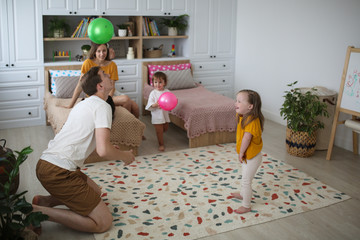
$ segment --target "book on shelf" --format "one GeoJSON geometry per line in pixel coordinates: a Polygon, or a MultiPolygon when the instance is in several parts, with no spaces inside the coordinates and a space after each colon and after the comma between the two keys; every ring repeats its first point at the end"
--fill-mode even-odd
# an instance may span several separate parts
{"type": "Polygon", "coordinates": [[[160,36],[160,33],[157,26],[156,21],[147,17],[143,17],[143,35],[146,36],[160,36]]]}
{"type": "Polygon", "coordinates": [[[79,30],[82,25],[83,21],[83,18],[78,25],[76,29],[72,35],[71,36],[73,39],[75,37],[79,30]]]}

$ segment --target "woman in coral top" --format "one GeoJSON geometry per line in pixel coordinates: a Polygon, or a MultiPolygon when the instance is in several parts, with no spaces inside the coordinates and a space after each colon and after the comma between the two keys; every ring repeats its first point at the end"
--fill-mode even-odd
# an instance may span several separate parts
{"type": "Polygon", "coordinates": [[[137,104],[126,95],[119,93],[115,88],[115,81],[119,80],[118,75],[117,66],[110,58],[110,53],[109,49],[108,44],[98,44],[91,42],[91,48],[89,54],[89,58],[85,60],[82,66],[81,71],[81,76],[79,82],[76,87],[73,94],[71,104],[66,108],[72,108],[75,104],[82,90],[80,82],[83,75],[91,69],[91,67],[100,66],[103,71],[108,74],[113,81],[114,86],[112,91],[109,93],[109,97],[107,101],[111,106],[112,101],[115,106],[121,106],[125,108],[130,112],[136,117],[139,118],[139,108],[137,104]]]}

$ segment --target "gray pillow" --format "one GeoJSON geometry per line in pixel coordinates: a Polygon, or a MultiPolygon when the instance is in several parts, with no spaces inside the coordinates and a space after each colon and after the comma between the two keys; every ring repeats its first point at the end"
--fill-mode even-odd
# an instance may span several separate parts
{"type": "MultiPolygon", "coordinates": [[[[78,76],[62,76],[60,77],[54,77],[54,79],[56,87],[56,91],[55,96],[58,98],[71,98],[76,87],[80,77],[78,76]]],[[[83,98],[86,96],[84,92],[82,92],[79,97],[82,98],[83,98]]]]}
{"type": "Polygon", "coordinates": [[[166,88],[170,89],[168,90],[172,90],[183,89],[192,88],[196,87],[196,83],[194,81],[191,73],[191,69],[185,69],[187,70],[169,71],[163,71],[167,76],[168,83],[167,84],[166,88]]]}

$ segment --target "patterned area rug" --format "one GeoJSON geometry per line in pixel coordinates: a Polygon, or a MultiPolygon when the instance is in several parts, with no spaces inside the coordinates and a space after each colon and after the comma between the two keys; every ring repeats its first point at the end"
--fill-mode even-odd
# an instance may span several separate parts
{"type": "Polygon", "coordinates": [[[109,232],[94,235],[97,240],[104,239],[194,239],[273,220],[327,206],[350,198],[350,197],[328,186],[285,163],[263,153],[263,162],[257,173],[253,182],[252,212],[240,215],[233,211],[241,206],[241,201],[230,196],[231,192],[239,191],[241,178],[241,166],[238,162],[234,144],[225,144],[171,152],[165,152],[157,155],[139,156],[133,164],[126,167],[119,161],[103,162],[85,165],[83,171],[87,174],[97,183],[102,186],[103,193],[102,197],[112,211],[114,218],[113,226],[109,232]]]}

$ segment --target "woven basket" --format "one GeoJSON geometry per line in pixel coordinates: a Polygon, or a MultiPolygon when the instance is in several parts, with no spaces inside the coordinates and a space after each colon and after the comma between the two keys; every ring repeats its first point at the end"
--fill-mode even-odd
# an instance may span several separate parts
{"type": "Polygon", "coordinates": [[[314,131],[310,136],[307,132],[295,132],[287,127],[286,132],[286,144],[287,152],[292,155],[300,157],[308,157],[314,154],[315,150],[316,140],[316,135],[314,131]]]}
{"type": "Polygon", "coordinates": [[[159,49],[155,50],[144,50],[144,58],[160,58],[162,55],[162,49],[159,49]]]}

